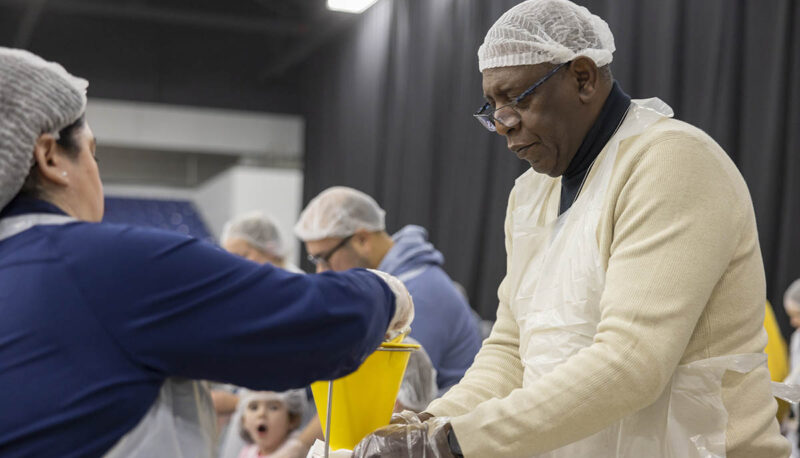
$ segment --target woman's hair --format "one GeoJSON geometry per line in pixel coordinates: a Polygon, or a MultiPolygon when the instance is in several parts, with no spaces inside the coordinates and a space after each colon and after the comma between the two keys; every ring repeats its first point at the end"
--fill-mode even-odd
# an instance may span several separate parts
{"type": "MultiPolygon", "coordinates": [[[[70,158],[75,159],[79,156],[80,148],[78,137],[78,132],[86,123],[84,114],[71,124],[65,127],[58,132],[58,138],[55,142],[64,149],[70,158]]],[[[41,197],[42,193],[40,182],[41,179],[38,172],[38,165],[34,162],[27,177],[23,186],[18,194],[36,198],[41,197]]]]}

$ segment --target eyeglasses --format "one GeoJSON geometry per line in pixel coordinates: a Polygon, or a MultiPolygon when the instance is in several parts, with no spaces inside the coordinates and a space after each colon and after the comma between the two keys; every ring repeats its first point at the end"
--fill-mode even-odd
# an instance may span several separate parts
{"type": "Polygon", "coordinates": [[[347,244],[349,240],[353,238],[355,234],[351,234],[353,235],[348,236],[343,239],[335,246],[331,249],[326,252],[318,254],[308,254],[307,259],[315,265],[329,265],[329,260],[336,252],[347,244]]]}
{"type": "Polygon", "coordinates": [[[568,65],[572,62],[570,61],[558,65],[518,96],[511,103],[495,109],[492,108],[490,103],[486,103],[473,115],[479,122],[482,126],[491,132],[496,132],[496,122],[508,128],[512,128],[520,122],[520,115],[516,108],[517,104],[533,93],[535,89],[541,85],[563,67],[568,65]]]}

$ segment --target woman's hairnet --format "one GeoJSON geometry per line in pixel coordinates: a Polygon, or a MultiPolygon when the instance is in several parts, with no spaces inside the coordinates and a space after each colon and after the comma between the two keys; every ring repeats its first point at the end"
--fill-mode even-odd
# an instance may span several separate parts
{"type": "Polygon", "coordinates": [[[362,229],[372,232],[385,230],[385,212],[372,197],[360,191],[347,187],[331,187],[312,199],[301,214],[295,226],[294,231],[297,237],[304,241],[314,241],[332,237],[346,237],[362,229]]]}
{"type": "Polygon", "coordinates": [[[44,133],[57,134],[60,130],[78,120],[85,110],[87,81],[70,75],[60,64],[47,61],[27,51],[0,47],[0,208],[4,207],[21,189],[29,173],[34,160],[33,151],[37,138],[44,133]]]}
{"type": "Polygon", "coordinates": [[[243,389],[238,392],[239,398],[235,412],[230,419],[230,423],[222,442],[220,452],[221,458],[234,458],[238,457],[241,450],[245,445],[252,442],[243,427],[243,417],[246,407],[251,401],[258,400],[279,400],[285,404],[290,414],[294,414],[298,419],[302,416],[306,408],[307,400],[305,390],[301,389],[290,390],[282,392],[264,391],[252,391],[243,389]]]}
{"type": "MultiPolygon", "coordinates": [[[[437,373],[427,353],[422,346],[420,349],[411,353],[401,386],[396,399],[407,409],[418,412],[422,412],[437,396],[438,390],[436,379],[437,373]]],[[[408,337],[404,339],[404,343],[410,343],[419,344],[416,340],[408,337]]]]}
{"type": "Polygon", "coordinates": [[[274,222],[261,212],[255,211],[240,216],[226,223],[222,230],[222,234],[220,238],[223,243],[227,240],[237,238],[244,240],[254,247],[270,255],[280,258],[284,257],[285,253],[279,232],[274,222]]]}
{"type": "Polygon", "coordinates": [[[788,287],[784,295],[784,303],[787,304],[791,303],[795,308],[800,309],[800,279],[797,279],[788,287]]]}
{"type": "Polygon", "coordinates": [[[570,61],[580,56],[589,57],[599,67],[609,64],[612,60],[615,49],[613,34],[605,21],[588,10],[567,0],[527,0],[515,6],[502,15],[489,30],[478,52],[480,71],[489,68],[547,63],[558,64],[570,61]]]}

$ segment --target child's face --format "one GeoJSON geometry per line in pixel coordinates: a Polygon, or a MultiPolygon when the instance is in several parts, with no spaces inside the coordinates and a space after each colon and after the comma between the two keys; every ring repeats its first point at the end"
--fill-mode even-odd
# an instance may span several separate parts
{"type": "Polygon", "coordinates": [[[289,412],[283,401],[276,399],[271,400],[251,400],[245,407],[242,421],[245,429],[262,453],[272,453],[282,444],[293,427],[289,412]]]}

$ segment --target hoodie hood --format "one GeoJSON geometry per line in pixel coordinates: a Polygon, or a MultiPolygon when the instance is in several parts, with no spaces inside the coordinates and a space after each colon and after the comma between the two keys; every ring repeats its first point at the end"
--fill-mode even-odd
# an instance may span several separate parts
{"type": "Polygon", "coordinates": [[[414,225],[407,225],[392,236],[394,245],[386,255],[377,269],[395,276],[411,271],[431,266],[442,266],[444,262],[444,257],[428,240],[427,231],[422,227],[414,225]]]}

